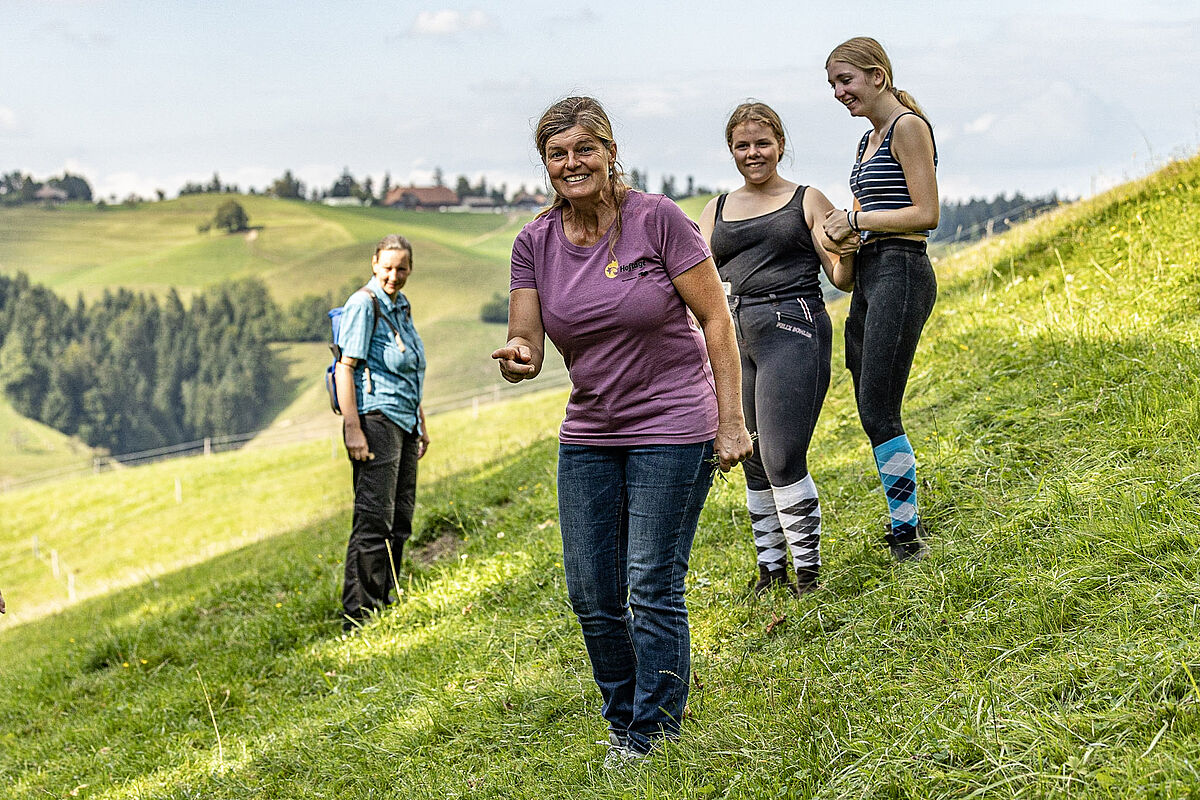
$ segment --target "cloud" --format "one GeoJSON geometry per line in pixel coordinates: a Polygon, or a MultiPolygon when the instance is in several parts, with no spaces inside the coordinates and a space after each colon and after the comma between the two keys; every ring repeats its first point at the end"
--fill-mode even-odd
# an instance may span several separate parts
{"type": "Polygon", "coordinates": [[[629,117],[641,119],[658,118],[672,118],[677,116],[678,112],[673,101],[673,95],[666,91],[647,91],[634,98],[628,108],[629,117]]]}
{"type": "Polygon", "coordinates": [[[81,30],[73,24],[61,19],[57,19],[46,22],[35,31],[35,37],[48,39],[72,47],[90,50],[109,48],[113,42],[112,36],[104,32],[81,30]]]}
{"type": "Polygon", "coordinates": [[[993,113],[986,113],[972,121],[965,124],[963,128],[964,132],[970,134],[976,134],[983,133],[990,129],[997,119],[997,115],[993,113]]]}
{"type": "Polygon", "coordinates": [[[1105,100],[1079,85],[1065,81],[1054,81],[996,114],[988,114],[964,125],[964,132],[973,135],[962,140],[961,147],[975,151],[977,160],[999,166],[1094,166],[1122,161],[1145,147],[1135,116],[1129,109],[1105,100]]]}
{"type": "Polygon", "coordinates": [[[8,132],[15,131],[17,127],[16,116],[14,112],[9,108],[4,106],[0,106],[0,132],[8,132]]]}
{"type": "Polygon", "coordinates": [[[585,7],[571,14],[558,15],[550,17],[549,21],[550,25],[579,24],[592,24],[600,21],[600,19],[589,7],[585,7]]]}
{"type": "Polygon", "coordinates": [[[123,200],[131,195],[135,195],[145,198],[152,199],[155,195],[155,189],[160,188],[161,184],[156,183],[155,178],[133,171],[119,171],[102,175],[93,182],[94,198],[101,198],[123,200]]]}
{"type": "Polygon", "coordinates": [[[449,9],[419,12],[411,30],[413,34],[425,36],[450,36],[469,31],[484,30],[496,27],[494,20],[484,11],[476,10],[465,12],[449,9]]]}

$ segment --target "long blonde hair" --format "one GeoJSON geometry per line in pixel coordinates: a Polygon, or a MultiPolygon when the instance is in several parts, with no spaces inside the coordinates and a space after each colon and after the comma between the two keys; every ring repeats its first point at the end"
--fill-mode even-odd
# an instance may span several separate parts
{"type": "MultiPolygon", "coordinates": [[[[535,129],[535,145],[540,156],[545,164],[547,143],[551,137],[578,126],[597,138],[607,149],[615,145],[611,122],[600,103],[592,97],[578,96],[564,98],[551,105],[542,115],[535,129]]],[[[609,167],[609,187],[616,207],[616,217],[610,242],[610,256],[621,233],[622,218],[621,209],[624,201],[631,187],[626,183],[622,165],[615,157],[609,167]]],[[[550,205],[537,216],[543,216],[565,205],[567,201],[552,189],[553,197],[550,205]]]]}
{"type": "Polygon", "coordinates": [[[884,49],[878,41],[869,37],[854,37],[839,45],[831,52],[825,64],[827,70],[834,61],[840,61],[867,72],[877,69],[881,71],[884,77],[884,88],[890,91],[900,103],[929,122],[928,117],[912,95],[895,86],[891,62],[884,49]]]}

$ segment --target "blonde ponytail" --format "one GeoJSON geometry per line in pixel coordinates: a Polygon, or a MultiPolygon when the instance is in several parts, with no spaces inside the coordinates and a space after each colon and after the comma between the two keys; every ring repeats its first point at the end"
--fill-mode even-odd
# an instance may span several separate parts
{"type": "Polygon", "coordinates": [[[929,122],[927,115],[911,94],[895,87],[891,62],[884,49],[878,41],[869,37],[854,37],[839,45],[830,53],[825,65],[827,69],[835,61],[843,62],[866,72],[879,69],[884,77],[884,88],[890,91],[900,103],[929,122]]]}

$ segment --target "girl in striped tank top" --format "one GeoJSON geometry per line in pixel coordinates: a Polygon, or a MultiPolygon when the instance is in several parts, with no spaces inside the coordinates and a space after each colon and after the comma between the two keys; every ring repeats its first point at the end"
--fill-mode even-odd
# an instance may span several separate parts
{"type": "Polygon", "coordinates": [[[913,98],[895,87],[890,60],[877,40],[859,36],[836,47],[826,61],[828,79],[835,96],[854,117],[864,117],[874,126],[861,139],[849,182],[855,198],[854,209],[829,211],[824,222],[825,233],[843,254],[856,250],[855,283],[845,330],[845,350],[861,422],[872,444],[891,519],[886,543],[897,561],[919,560],[926,554],[925,531],[919,515],[914,453],[901,421],[902,399],[920,335],[936,298],[936,278],[926,253],[926,238],[939,220],[939,204],[936,177],[936,150],[930,124],[913,98]]]}

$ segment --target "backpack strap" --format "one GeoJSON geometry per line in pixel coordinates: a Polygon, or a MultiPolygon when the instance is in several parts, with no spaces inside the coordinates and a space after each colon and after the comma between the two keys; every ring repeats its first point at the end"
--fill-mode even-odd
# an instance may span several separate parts
{"type": "Polygon", "coordinates": [[[371,338],[373,338],[378,321],[381,316],[397,338],[401,335],[398,328],[388,315],[383,313],[377,297],[374,292],[365,287],[359,290],[366,293],[370,296],[373,304],[375,315],[373,321],[371,333],[371,338]]]}
{"type": "MultiPolygon", "coordinates": [[[[378,300],[374,294],[369,288],[364,286],[357,291],[367,294],[371,298],[374,311],[370,333],[368,339],[368,350],[371,339],[373,339],[381,312],[378,300]]],[[[330,346],[334,359],[335,364],[341,360],[341,348],[335,340],[330,346]]],[[[364,358],[356,369],[363,367],[366,363],[366,359],[364,358]]]]}
{"type": "Polygon", "coordinates": [[[360,291],[366,292],[371,298],[374,309],[374,317],[372,325],[371,334],[368,342],[373,338],[379,318],[382,317],[392,332],[398,347],[402,353],[407,349],[403,342],[399,329],[392,320],[389,315],[383,313],[376,295],[368,287],[363,287],[360,291]]]}

